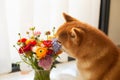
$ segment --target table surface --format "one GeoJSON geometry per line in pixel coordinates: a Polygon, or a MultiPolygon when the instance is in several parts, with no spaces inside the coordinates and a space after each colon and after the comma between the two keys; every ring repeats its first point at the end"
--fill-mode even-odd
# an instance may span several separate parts
{"type": "MultiPolygon", "coordinates": [[[[57,65],[56,68],[52,69],[51,74],[50,73],[51,80],[76,80],[77,70],[76,66],[75,61],[70,61],[72,62],[67,62],[60,64],[57,65]]],[[[0,80],[9,80],[7,79],[12,80],[33,80],[34,74],[34,72],[33,71],[29,71],[27,74],[23,74],[20,72],[16,72],[8,74],[0,75],[0,80]]]]}

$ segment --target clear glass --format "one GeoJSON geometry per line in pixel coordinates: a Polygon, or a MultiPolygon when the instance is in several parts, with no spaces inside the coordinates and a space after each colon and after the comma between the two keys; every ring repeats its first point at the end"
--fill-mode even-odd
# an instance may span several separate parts
{"type": "Polygon", "coordinates": [[[35,72],[34,76],[34,80],[50,80],[50,71],[52,70],[34,70],[35,72]]]}

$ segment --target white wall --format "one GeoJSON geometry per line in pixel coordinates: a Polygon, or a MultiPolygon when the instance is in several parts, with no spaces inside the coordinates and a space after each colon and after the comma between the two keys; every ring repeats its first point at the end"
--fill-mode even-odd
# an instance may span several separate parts
{"type": "Polygon", "coordinates": [[[110,13],[109,27],[108,37],[109,36],[111,38],[114,43],[118,45],[119,44],[120,46],[120,0],[111,0],[110,13]]]}

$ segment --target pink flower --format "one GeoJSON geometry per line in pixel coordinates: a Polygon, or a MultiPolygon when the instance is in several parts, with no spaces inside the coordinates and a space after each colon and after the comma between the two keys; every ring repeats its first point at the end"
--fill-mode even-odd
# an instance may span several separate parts
{"type": "Polygon", "coordinates": [[[52,65],[52,57],[50,56],[46,56],[46,57],[39,60],[38,65],[44,69],[45,70],[50,70],[50,69],[52,65]]]}
{"type": "Polygon", "coordinates": [[[40,36],[41,32],[39,31],[35,31],[34,34],[36,36],[40,36]]]}

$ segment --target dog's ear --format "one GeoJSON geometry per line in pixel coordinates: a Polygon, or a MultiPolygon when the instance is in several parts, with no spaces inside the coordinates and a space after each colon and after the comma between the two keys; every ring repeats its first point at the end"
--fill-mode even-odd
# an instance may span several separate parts
{"type": "Polygon", "coordinates": [[[76,19],[65,13],[63,13],[64,18],[66,22],[69,22],[77,20],[78,19],[76,19]]]}
{"type": "Polygon", "coordinates": [[[72,40],[76,45],[80,45],[83,39],[85,32],[79,28],[72,28],[70,35],[72,40]]]}

